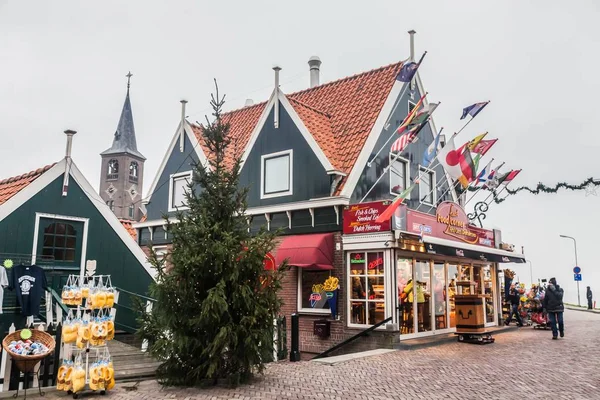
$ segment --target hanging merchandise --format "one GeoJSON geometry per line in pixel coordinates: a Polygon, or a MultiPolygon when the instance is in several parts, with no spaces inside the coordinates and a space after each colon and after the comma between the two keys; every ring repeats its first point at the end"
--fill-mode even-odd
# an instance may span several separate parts
{"type": "Polygon", "coordinates": [[[36,265],[26,266],[21,264],[16,266],[11,269],[11,276],[9,289],[16,289],[17,299],[22,311],[22,315],[29,316],[36,314],[40,307],[41,299],[44,295],[44,291],[48,289],[45,273],[43,269],[36,265]]]}
{"type": "Polygon", "coordinates": [[[57,380],[57,389],[73,393],[73,397],[77,398],[80,393],[85,390],[104,392],[113,388],[115,384],[114,369],[106,343],[115,337],[114,312],[110,312],[115,303],[116,292],[112,285],[110,276],[106,275],[92,276],[82,278],[71,274],[64,288],[62,299],[65,304],[72,307],[63,322],[63,342],[67,356],[58,371],[57,380]]]}

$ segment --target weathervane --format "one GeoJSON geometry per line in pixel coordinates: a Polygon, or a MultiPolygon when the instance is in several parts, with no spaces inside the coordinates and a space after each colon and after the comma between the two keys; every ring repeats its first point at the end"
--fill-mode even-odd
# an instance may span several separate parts
{"type": "Polygon", "coordinates": [[[128,78],[127,85],[127,89],[129,92],[130,84],[130,80],[133,75],[130,71],[129,71],[127,75],[125,76],[128,78]]]}

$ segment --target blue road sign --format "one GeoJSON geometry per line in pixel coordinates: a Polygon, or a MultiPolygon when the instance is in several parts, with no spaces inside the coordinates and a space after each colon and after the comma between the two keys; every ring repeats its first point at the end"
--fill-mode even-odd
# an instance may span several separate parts
{"type": "Polygon", "coordinates": [[[576,274],[580,274],[581,272],[581,268],[579,266],[575,266],[573,269],[573,273],[576,274]]]}
{"type": "Polygon", "coordinates": [[[579,273],[575,273],[574,276],[574,281],[582,281],[582,275],[579,273]]]}

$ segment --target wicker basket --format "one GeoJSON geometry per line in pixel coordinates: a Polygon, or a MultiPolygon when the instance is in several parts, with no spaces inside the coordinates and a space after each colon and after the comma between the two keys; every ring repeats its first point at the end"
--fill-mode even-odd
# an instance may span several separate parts
{"type": "Polygon", "coordinates": [[[11,357],[21,372],[32,372],[37,364],[44,358],[51,354],[55,348],[55,340],[52,336],[45,332],[33,329],[31,329],[32,335],[29,340],[39,342],[45,345],[49,350],[47,353],[27,356],[17,354],[10,350],[9,346],[12,341],[17,341],[21,340],[21,330],[16,331],[6,336],[2,342],[2,345],[4,349],[11,357]]]}

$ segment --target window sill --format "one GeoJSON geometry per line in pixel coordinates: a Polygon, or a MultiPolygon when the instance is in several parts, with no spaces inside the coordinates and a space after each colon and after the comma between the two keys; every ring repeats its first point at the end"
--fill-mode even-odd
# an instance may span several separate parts
{"type": "Polygon", "coordinates": [[[325,316],[331,316],[331,311],[329,310],[324,310],[322,311],[318,310],[304,309],[300,309],[296,312],[299,314],[306,315],[325,316]]]}

